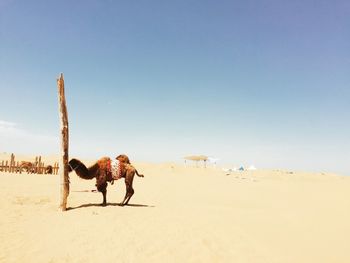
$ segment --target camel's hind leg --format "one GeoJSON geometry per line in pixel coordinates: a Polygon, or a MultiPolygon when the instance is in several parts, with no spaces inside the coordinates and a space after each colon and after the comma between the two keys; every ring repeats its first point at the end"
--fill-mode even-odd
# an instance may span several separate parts
{"type": "Polygon", "coordinates": [[[131,173],[127,173],[125,180],[126,192],[124,199],[120,204],[121,205],[127,205],[130,199],[133,195],[134,194],[134,190],[132,186],[134,174],[135,174],[135,170],[134,172],[133,170],[129,172],[131,173]]]}
{"type": "Polygon", "coordinates": [[[126,188],[126,192],[125,196],[123,200],[123,201],[119,204],[123,206],[128,204],[128,203],[130,199],[134,193],[134,189],[132,187],[132,183],[131,183],[126,180],[125,182],[126,188]]]}

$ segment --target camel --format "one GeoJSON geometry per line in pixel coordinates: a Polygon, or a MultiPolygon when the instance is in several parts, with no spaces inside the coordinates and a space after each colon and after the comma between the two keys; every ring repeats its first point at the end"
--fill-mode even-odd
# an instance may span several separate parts
{"type": "Polygon", "coordinates": [[[45,174],[52,174],[53,172],[53,167],[50,165],[49,165],[45,167],[45,174]]]}
{"type": "MultiPolygon", "coordinates": [[[[19,167],[19,170],[25,170],[28,174],[31,173],[37,173],[38,171],[38,170],[34,163],[27,161],[21,161],[21,163],[19,167]]],[[[44,173],[47,174],[52,174],[53,172],[53,167],[50,165],[49,165],[45,167],[44,173]]]]}
{"type": "Polygon", "coordinates": [[[20,165],[20,170],[25,169],[28,174],[31,173],[35,173],[35,168],[33,163],[28,161],[22,161],[20,165]]]}
{"type": "Polygon", "coordinates": [[[98,191],[102,193],[103,197],[103,201],[101,205],[106,207],[107,203],[106,197],[108,182],[112,183],[116,180],[121,178],[125,178],[126,192],[125,196],[123,200],[120,204],[122,206],[127,205],[134,193],[134,190],[132,186],[133,180],[135,173],[140,177],[144,177],[144,175],[138,173],[138,172],[130,163],[129,158],[125,155],[120,155],[114,159],[118,160],[115,161],[108,157],[101,157],[98,161],[88,168],[78,159],[71,159],[69,162],[69,172],[75,171],[75,172],[80,178],[90,180],[96,177],[96,186],[98,191]]]}

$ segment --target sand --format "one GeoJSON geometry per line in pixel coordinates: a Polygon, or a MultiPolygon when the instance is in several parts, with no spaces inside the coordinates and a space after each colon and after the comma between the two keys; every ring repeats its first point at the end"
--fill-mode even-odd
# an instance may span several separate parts
{"type": "Polygon", "coordinates": [[[145,174],[145,178],[135,177],[134,184],[135,193],[130,202],[130,206],[121,207],[117,204],[122,200],[125,190],[123,179],[108,187],[107,199],[108,207],[101,207],[102,194],[90,191],[94,189],[94,180],[82,180],[72,173],[67,212],[60,212],[58,208],[59,200],[59,177],[52,175],[36,175],[0,173],[1,190],[0,195],[1,216],[0,221],[0,262],[53,262],[238,262],[271,262],[292,263],[329,262],[343,263],[350,262],[350,177],[327,174],[315,174],[274,170],[270,171],[264,170],[237,172],[228,175],[220,169],[187,167],[173,164],[150,164],[136,163],[138,170],[145,174]]]}

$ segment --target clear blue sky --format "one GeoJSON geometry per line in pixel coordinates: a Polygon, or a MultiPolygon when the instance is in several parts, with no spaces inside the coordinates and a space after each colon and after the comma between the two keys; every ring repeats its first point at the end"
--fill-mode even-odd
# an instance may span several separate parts
{"type": "Polygon", "coordinates": [[[60,72],[64,72],[70,129],[70,156],[98,158],[103,155],[127,154],[135,161],[175,161],[188,154],[204,154],[218,158],[227,165],[254,165],[260,168],[280,168],[313,171],[326,171],[350,174],[350,2],[346,0],[324,1],[296,0],[184,1],[112,1],[92,0],[76,1],[0,0],[0,152],[54,153],[59,151],[59,124],[56,79],[60,72]]]}

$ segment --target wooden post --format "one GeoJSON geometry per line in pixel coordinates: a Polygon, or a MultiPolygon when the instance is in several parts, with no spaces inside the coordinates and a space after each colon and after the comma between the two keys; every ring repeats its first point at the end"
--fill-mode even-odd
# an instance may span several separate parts
{"type": "Polygon", "coordinates": [[[20,163],[18,161],[18,167],[20,175],[22,172],[22,167],[20,163]]]}
{"type": "Polygon", "coordinates": [[[39,174],[40,174],[41,159],[41,156],[38,156],[37,170],[36,173],[39,174]]]}
{"type": "Polygon", "coordinates": [[[57,175],[58,165],[55,161],[53,168],[53,174],[56,175],[57,175]]]}
{"type": "Polygon", "coordinates": [[[9,172],[12,173],[14,172],[15,168],[15,157],[13,153],[11,155],[10,165],[10,169],[9,172]]]}
{"type": "Polygon", "coordinates": [[[59,166],[57,162],[56,161],[55,168],[55,174],[57,175],[58,174],[59,166]]]}
{"type": "Polygon", "coordinates": [[[37,173],[38,162],[38,158],[36,155],[35,159],[35,163],[34,161],[33,167],[31,173],[37,173]]]}
{"type": "Polygon", "coordinates": [[[67,207],[67,198],[69,194],[69,185],[68,162],[68,145],[69,141],[68,130],[68,120],[66,104],[65,95],[63,74],[61,72],[59,79],[57,79],[58,95],[59,108],[60,124],[60,155],[59,162],[60,184],[60,192],[61,194],[60,207],[62,211],[66,211],[67,207]]]}

